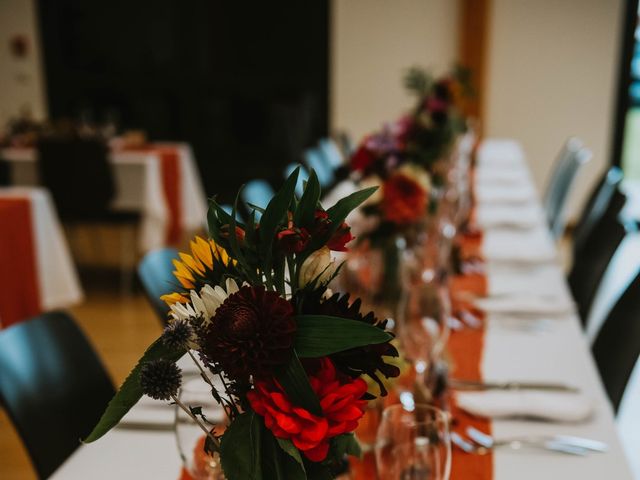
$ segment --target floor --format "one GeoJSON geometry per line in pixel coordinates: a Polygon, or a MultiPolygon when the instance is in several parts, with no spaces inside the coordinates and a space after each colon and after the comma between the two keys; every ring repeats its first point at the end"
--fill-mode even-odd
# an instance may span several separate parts
{"type": "MultiPolygon", "coordinates": [[[[70,310],[99,353],[112,377],[115,384],[120,385],[146,348],[161,332],[160,324],[143,295],[139,293],[125,297],[121,296],[117,283],[114,285],[102,285],[85,292],[87,297],[83,304],[70,310]]],[[[36,478],[28,457],[11,423],[3,410],[0,410],[0,479],[15,480],[31,480],[36,478]]]]}

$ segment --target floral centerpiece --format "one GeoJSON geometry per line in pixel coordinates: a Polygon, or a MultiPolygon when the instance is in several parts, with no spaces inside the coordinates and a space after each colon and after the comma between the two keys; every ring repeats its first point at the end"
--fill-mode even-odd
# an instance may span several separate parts
{"type": "Polygon", "coordinates": [[[86,442],[94,441],[110,430],[143,395],[174,402],[200,425],[206,438],[203,446],[210,455],[219,455],[225,477],[229,480],[262,479],[330,479],[347,454],[357,455],[360,449],[353,434],[370,398],[364,377],[378,384],[382,394],[386,393],[382,379],[397,376],[400,369],[387,361],[398,354],[391,342],[393,336],[385,330],[386,320],[377,319],[373,312],[362,311],[360,300],[352,300],[348,294],[333,294],[326,285],[340,270],[331,257],[331,250],[343,251],[352,237],[349,227],[344,221],[349,212],[374,193],[375,187],[355,192],[326,210],[320,204],[320,186],[313,171],[299,200],[294,195],[298,173],[296,169],[262,212],[253,211],[246,223],[241,223],[212,200],[208,214],[210,240],[196,239],[192,244],[192,255],[182,254],[175,273],[182,287],[164,298],[171,306],[171,318],[163,335],[151,345],[124,383],[86,442]],[[182,377],[176,361],[186,355],[190,356],[211,388],[212,400],[222,405],[229,419],[225,429],[207,422],[199,405],[183,405],[177,395],[182,377]]]}
{"type": "Polygon", "coordinates": [[[436,211],[442,197],[450,166],[449,161],[458,137],[465,129],[465,123],[460,111],[461,101],[468,92],[466,73],[460,69],[437,80],[423,70],[412,68],[405,77],[405,86],[417,99],[413,109],[397,121],[364,138],[349,161],[353,177],[361,187],[380,186],[379,190],[363,204],[354,220],[358,236],[357,244],[350,255],[343,283],[351,290],[370,297],[371,304],[388,315],[393,315],[401,292],[399,273],[399,248],[417,244],[419,235],[427,229],[425,223],[436,211]]]}

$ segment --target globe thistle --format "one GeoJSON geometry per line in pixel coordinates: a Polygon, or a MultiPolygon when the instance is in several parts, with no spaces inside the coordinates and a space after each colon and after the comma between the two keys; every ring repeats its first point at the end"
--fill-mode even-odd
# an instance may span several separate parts
{"type": "Polygon", "coordinates": [[[144,394],[156,400],[169,400],[176,395],[181,383],[181,371],[175,363],[162,359],[147,362],[143,365],[140,371],[140,385],[144,394]]]}
{"type": "Polygon", "coordinates": [[[189,349],[194,342],[195,338],[195,332],[188,320],[176,320],[168,324],[163,333],[162,340],[166,346],[173,350],[184,350],[189,349]]]}

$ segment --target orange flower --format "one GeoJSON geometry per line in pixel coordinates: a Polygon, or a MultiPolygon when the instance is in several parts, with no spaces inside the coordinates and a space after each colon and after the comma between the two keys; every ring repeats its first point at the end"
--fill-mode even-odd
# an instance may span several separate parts
{"type": "Polygon", "coordinates": [[[428,200],[427,191],[415,180],[403,173],[396,173],[386,180],[383,186],[383,199],[381,203],[381,207],[384,219],[397,224],[406,224],[414,222],[424,215],[428,204],[428,200]]]}

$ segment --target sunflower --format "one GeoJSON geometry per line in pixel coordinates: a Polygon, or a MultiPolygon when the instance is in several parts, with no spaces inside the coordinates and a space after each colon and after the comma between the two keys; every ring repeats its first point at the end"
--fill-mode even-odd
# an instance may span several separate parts
{"type": "Polygon", "coordinates": [[[190,243],[191,251],[191,255],[183,252],[179,253],[180,259],[173,260],[173,264],[176,269],[173,273],[183,287],[189,290],[196,288],[196,286],[204,281],[214,269],[214,263],[222,264],[226,268],[231,262],[233,266],[237,262],[231,259],[225,249],[219,246],[212,240],[205,240],[197,235],[190,243]]]}

